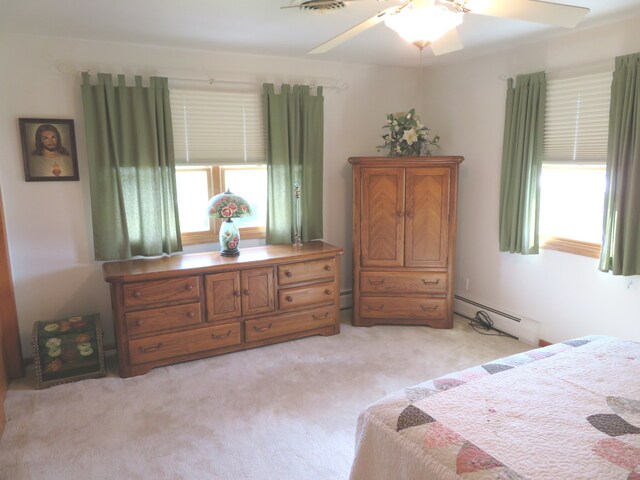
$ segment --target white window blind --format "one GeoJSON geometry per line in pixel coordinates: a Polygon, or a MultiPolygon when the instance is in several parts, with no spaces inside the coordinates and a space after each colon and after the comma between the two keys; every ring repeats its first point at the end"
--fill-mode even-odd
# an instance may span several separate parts
{"type": "Polygon", "coordinates": [[[547,91],[544,138],[544,161],[548,163],[606,163],[609,117],[610,92],[612,77],[611,71],[568,78],[551,79],[547,80],[547,91]]]}
{"type": "Polygon", "coordinates": [[[265,135],[261,95],[257,92],[232,92],[172,89],[170,95],[176,163],[195,165],[222,163],[227,164],[242,163],[257,164],[266,162],[265,135]]]}

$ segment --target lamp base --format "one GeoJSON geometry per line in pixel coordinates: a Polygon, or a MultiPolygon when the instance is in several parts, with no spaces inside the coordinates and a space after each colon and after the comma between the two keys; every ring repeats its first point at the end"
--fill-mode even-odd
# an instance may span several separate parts
{"type": "Polygon", "coordinates": [[[240,254],[239,249],[240,234],[239,230],[233,221],[229,218],[221,223],[220,227],[219,240],[221,249],[220,252],[221,256],[230,257],[238,256],[240,254]]]}

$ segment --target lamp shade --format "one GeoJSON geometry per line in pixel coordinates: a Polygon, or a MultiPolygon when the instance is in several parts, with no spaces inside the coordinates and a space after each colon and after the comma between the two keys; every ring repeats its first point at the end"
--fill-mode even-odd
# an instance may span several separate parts
{"type": "Polygon", "coordinates": [[[208,205],[208,210],[209,216],[216,218],[225,218],[223,219],[237,218],[249,216],[252,214],[249,203],[242,197],[227,190],[226,192],[218,194],[210,199],[208,205]]]}
{"type": "Polygon", "coordinates": [[[463,13],[450,10],[441,4],[437,6],[433,5],[417,6],[413,3],[402,9],[399,13],[389,16],[385,21],[385,25],[397,32],[401,37],[409,42],[423,45],[427,45],[443,36],[450,30],[461,24],[463,20],[463,13]]]}

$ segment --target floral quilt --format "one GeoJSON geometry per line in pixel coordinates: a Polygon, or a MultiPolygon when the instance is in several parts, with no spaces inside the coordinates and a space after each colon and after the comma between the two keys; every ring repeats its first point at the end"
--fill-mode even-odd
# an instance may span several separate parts
{"type": "Polygon", "coordinates": [[[589,336],[507,357],[403,389],[369,406],[359,417],[356,438],[356,454],[351,473],[351,480],[408,480],[419,479],[518,480],[599,479],[640,480],[640,343],[599,336],[589,336]]]}

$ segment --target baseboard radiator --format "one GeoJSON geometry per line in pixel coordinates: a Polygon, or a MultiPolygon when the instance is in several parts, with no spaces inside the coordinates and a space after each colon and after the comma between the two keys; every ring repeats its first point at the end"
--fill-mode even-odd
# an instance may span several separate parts
{"type": "Polygon", "coordinates": [[[540,325],[537,321],[499,309],[459,295],[454,295],[454,312],[464,317],[473,318],[478,311],[484,311],[489,314],[494,323],[494,328],[498,330],[509,334],[516,337],[521,341],[537,347],[539,343],[539,337],[540,325]]]}

